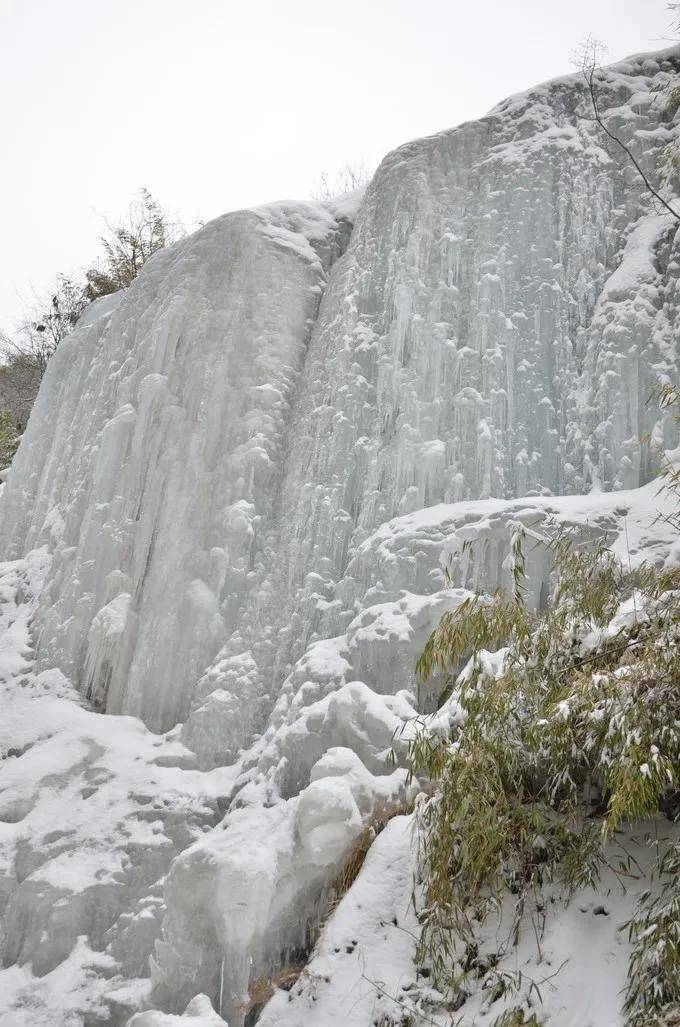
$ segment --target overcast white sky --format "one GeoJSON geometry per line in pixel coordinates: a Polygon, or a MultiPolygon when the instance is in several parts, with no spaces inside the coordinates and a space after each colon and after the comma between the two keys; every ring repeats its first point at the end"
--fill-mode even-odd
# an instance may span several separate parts
{"type": "Polygon", "coordinates": [[[7,329],[21,314],[20,298],[50,289],[57,271],[72,272],[91,261],[98,251],[99,213],[119,214],[142,184],[186,221],[208,219],[230,209],[285,197],[305,198],[323,169],[333,172],[346,161],[363,161],[372,170],[387,151],[405,141],[480,116],[504,96],[570,70],[571,51],[588,32],[608,43],[610,59],[662,47],[671,30],[664,0],[223,0],[0,0],[0,248],[0,327],[7,329]]]}

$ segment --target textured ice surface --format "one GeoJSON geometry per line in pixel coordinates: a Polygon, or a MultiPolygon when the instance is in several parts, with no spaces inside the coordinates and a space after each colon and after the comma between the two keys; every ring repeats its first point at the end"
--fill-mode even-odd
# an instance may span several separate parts
{"type": "MultiPolygon", "coordinates": [[[[638,176],[604,149],[578,76],[549,83],[498,105],[486,119],[406,145],[385,158],[365,195],[326,205],[281,203],[223,217],[154,257],[125,295],[95,304],[52,362],[4,495],[0,543],[9,558],[46,542],[55,556],[36,617],[38,668],[58,666],[98,708],[140,716],[154,730],[186,722],[185,740],[210,735],[220,760],[230,760],[264,728],[282,680],[310,642],[345,629],[350,612],[338,584],[369,533],[395,515],[462,499],[634,487],[650,477],[655,459],[645,434],[667,447],[673,443],[671,418],[645,404],[654,383],[677,378],[676,267],[670,249],[675,222],[650,210],[638,176]]],[[[607,115],[649,168],[676,128],[658,117],[656,93],[668,83],[679,54],[673,50],[610,68],[599,90],[607,115]]]]}
{"type": "Polygon", "coordinates": [[[255,527],[264,539],[273,512],[271,500],[282,472],[288,414],[304,362],[306,345],[328,267],[350,226],[321,206],[284,205],[224,216],[180,243],[156,255],[125,295],[98,305],[58,351],[41,392],[3,504],[4,551],[18,554],[47,538],[55,541],[55,561],[39,612],[39,666],[59,666],[99,708],[141,716],[151,727],[167,727],[185,718],[196,682],[237,622],[251,578],[268,555],[252,553],[255,527]]]}
{"type": "MultiPolygon", "coordinates": [[[[506,583],[509,540],[518,523],[540,526],[549,515],[607,536],[623,556],[669,559],[673,545],[666,527],[656,524],[655,452],[677,443],[671,418],[644,402],[655,384],[678,380],[675,224],[653,210],[635,173],[607,150],[590,120],[583,85],[574,77],[545,84],[499,105],[487,118],[402,147],[384,159],[366,193],[323,204],[281,203],[224,216],[153,258],[127,292],[95,303],[52,361],[0,502],[3,624],[0,663],[10,717],[2,719],[1,896],[6,899],[0,989],[7,1012],[1,1025],[120,1023],[147,1002],[179,1016],[200,992],[232,1027],[240,1027],[248,983],[305,948],[327,884],[376,806],[401,801],[407,793],[406,772],[390,761],[393,738],[416,711],[411,671],[437,618],[475,589],[506,583]],[[475,539],[474,559],[461,547],[475,539]]],[[[603,110],[653,174],[660,147],[676,135],[675,121],[659,119],[658,95],[680,64],[678,48],[609,68],[600,89],[603,110]]],[[[530,565],[532,602],[546,601],[550,566],[539,552],[530,565]]]]}

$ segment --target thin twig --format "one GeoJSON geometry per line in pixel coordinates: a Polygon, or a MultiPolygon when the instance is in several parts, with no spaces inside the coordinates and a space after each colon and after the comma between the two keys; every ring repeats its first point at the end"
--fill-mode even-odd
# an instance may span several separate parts
{"type": "MultiPolygon", "coordinates": [[[[380,996],[385,996],[411,1015],[416,1014],[422,1019],[436,1027],[442,1027],[441,1021],[434,1020],[422,1011],[409,1006],[402,1000],[390,994],[380,982],[374,981],[362,973],[361,977],[375,989],[380,996]]],[[[455,1027],[463,1022],[461,1017],[455,1022],[451,1020],[451,1027],[455,1027]]]]}
{"type": "Polygon", "coordinates": [[[584,63],[582,70],[589,92],[594,114],[595,121],[605,134],[611,140],[624,151],[642,179],[646,188],[650,194],[680,223],[680,215],[661,195],[654,187],[632,151],[626,143],[607,127],[602,117],[599,106],[595,86],[595,74],[598,69],[594,61],[589,64],[584,63]]]}

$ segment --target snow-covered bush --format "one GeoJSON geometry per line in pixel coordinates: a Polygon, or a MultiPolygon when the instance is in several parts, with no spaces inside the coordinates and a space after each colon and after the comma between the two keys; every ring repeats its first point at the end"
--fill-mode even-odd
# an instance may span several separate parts
{"type": "Polygon", "coordinates": [[[653,899],[648,895],[639,915],[629,926],[633,949],[630,968],[631,974],[626,1006],[635,1027],[671,1027],[680,1024],[680,1007],[678,1000],[680,987],[680,844],[674,844],[663,856],[660,863],[660,875],[663,883],[661,893],[653,899]]]}
{"type": "MultiPolygon", "coordinates": [[[[607,858],[605,845],[613,833],[665,811],[671,817],[677,812],[680,759],[680,569],[622,565],[604,543],[584,545],[573,532],[538,535],[522,532],[513,542],[514,593],[472,598],[442,617],[418,662],[422,681],[443,680],[461,710],[449,735],[429,730],[426,721],[416,733],[410,749],[412,771],[435,782],[435,795],[421,810],[421,866],[425,895],[420,956],[431,964],[437,983],[456,987],[466,972],[466,952],[475,951],[481,923],[513,895],[513,918],[506,945],[515,944],[530,905],[535,908],[542,885],[556,881],[567,893],[595,881],[607,858]],[[543,613],[532,613],[523,600],[524,551],[527,545],[549,546],[554,560],[554,599],[543,613]]],[[[659,849],[658,863],[662,894],[650,895],[629,927],[633,946],[626,1008],[631,1024],[666,1023],[680,1002],[680,853],[659,849]]],[[[678,472],[668,471],[668,487],[679,492],[678,472]]]]}

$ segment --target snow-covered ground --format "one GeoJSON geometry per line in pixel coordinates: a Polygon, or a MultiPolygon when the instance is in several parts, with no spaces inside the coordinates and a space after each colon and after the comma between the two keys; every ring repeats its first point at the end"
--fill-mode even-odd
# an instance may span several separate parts
{"type": "MultiPolygon", "coordinates": [[[[377,806],[389,808],[418,792],[388,760],[397,733],[417,713],[413,693],[396,685],[411,683],[415,660],[438,617],[470,593],[452,584],[427,595],[412,591],[416,551],[425,582],[448,563],[464,539],[476,539],[477,550],[496,549],[489,566],[501,568],[516,523],[546,527],[546,519],[606,532],[622,559],[677,560],[677,543],[671,527],[657,519],[671,503],[655,483],[625,493],[442,505],[386,523],[363,544],[360,560],[370,551],[380,601],[359,612],[342,636],[313,644],[283,685],[269,728],[234,765],[200,770],[198,758],[180,742],[181,728],[156,736],[134,717],[98,714],[58,670],[36,672],[30,625],[51,558],[44,547],[0,568],[2,715],[0,723],[0,877],[7,900],[4,921],[0,1025],[122,1023],[131,1011],[150,1000],[149,956],[157,962],[155,994],[182,1009],[198,991],[223,996],[222,1013],[243,1003],[248,979],[275,967],[280,952],[300,950],[323,888],[377,806]],[[394,672],[396,695],[386,690],[386,676],[394,672]],[[385,581],[396,594],[385,601],[385,581]],[[237,1001],[223,997],[233,987],[237,1001]]],[[[437,1003],[412,964],[418,925],[410,902],[414,870],[413,818],[396,817],[377,838],[361,874],[323,931],[313,958],[295,988],[276,995],[262,1017],[263,1024],[370,1024],[376,1015],[412,1008],[433,1017],[437,1003]]],[[[620,884],[606,878],[598,894],[578,896],[565,912],[557,902],[548,917],[538,950],[529,936],[506,964],[545,983],[555,1026],[618,1023],[598,1018],[597,1009],[615,1010],[626,964],[624,939],[616,930],[631,912],[636,886],[619,896],[620,884]],[[604,903],[612,915],[592,918],[592,909],[604,903]],[[580,967],[592,968],[586,990],[580,967]],[[550,975],[567,958],[559,976],[550,975]]],[[[468,1004],[476,1015],[484,1005],[482,995],[468,1004]]],[[[544,560],[537,579],[549,575],[544,560]]]]}
{"type": "Polygon", "coordinates": [[[638,832],[619,837],[608,854],[612,866],[632,855],[637,863],[636,877],[605,870],[597,888],[576,892],[568,904],[556,890],[545,889],[539,907],[528,911],[518,945],[501,955],[494,969],[489,969],[489,961],[507,949],[511,911],[486,926],[477,965],[463,989],[468,994],[447,999],[429,985],[429,966],[416,963],[415,952],[419,928],[412,903],[415,862],[414,858],[413,817],[398,817],[380,834],[369,853],[363,871],[322,934],[313,958],[291,992],[278,991],[258,1022],[265,1027],[339,1027],[362,1027],[377,1024],[450,1026],[452,1011],[457,1027],[489,1026],[505,1009],[520,1006],[534,1011],[551,1027],[614,1027],[625,1022],[619,1011],[626,982],[629,948],[624,924],[635,915],[637,902],[649,883],[643,876],[654,864],[658,849],[679,833],[669,822],[643,827],[638,832]],[[505,995],[492,1001],[491,990],[500,978],[508,982],[505,995]]]}

